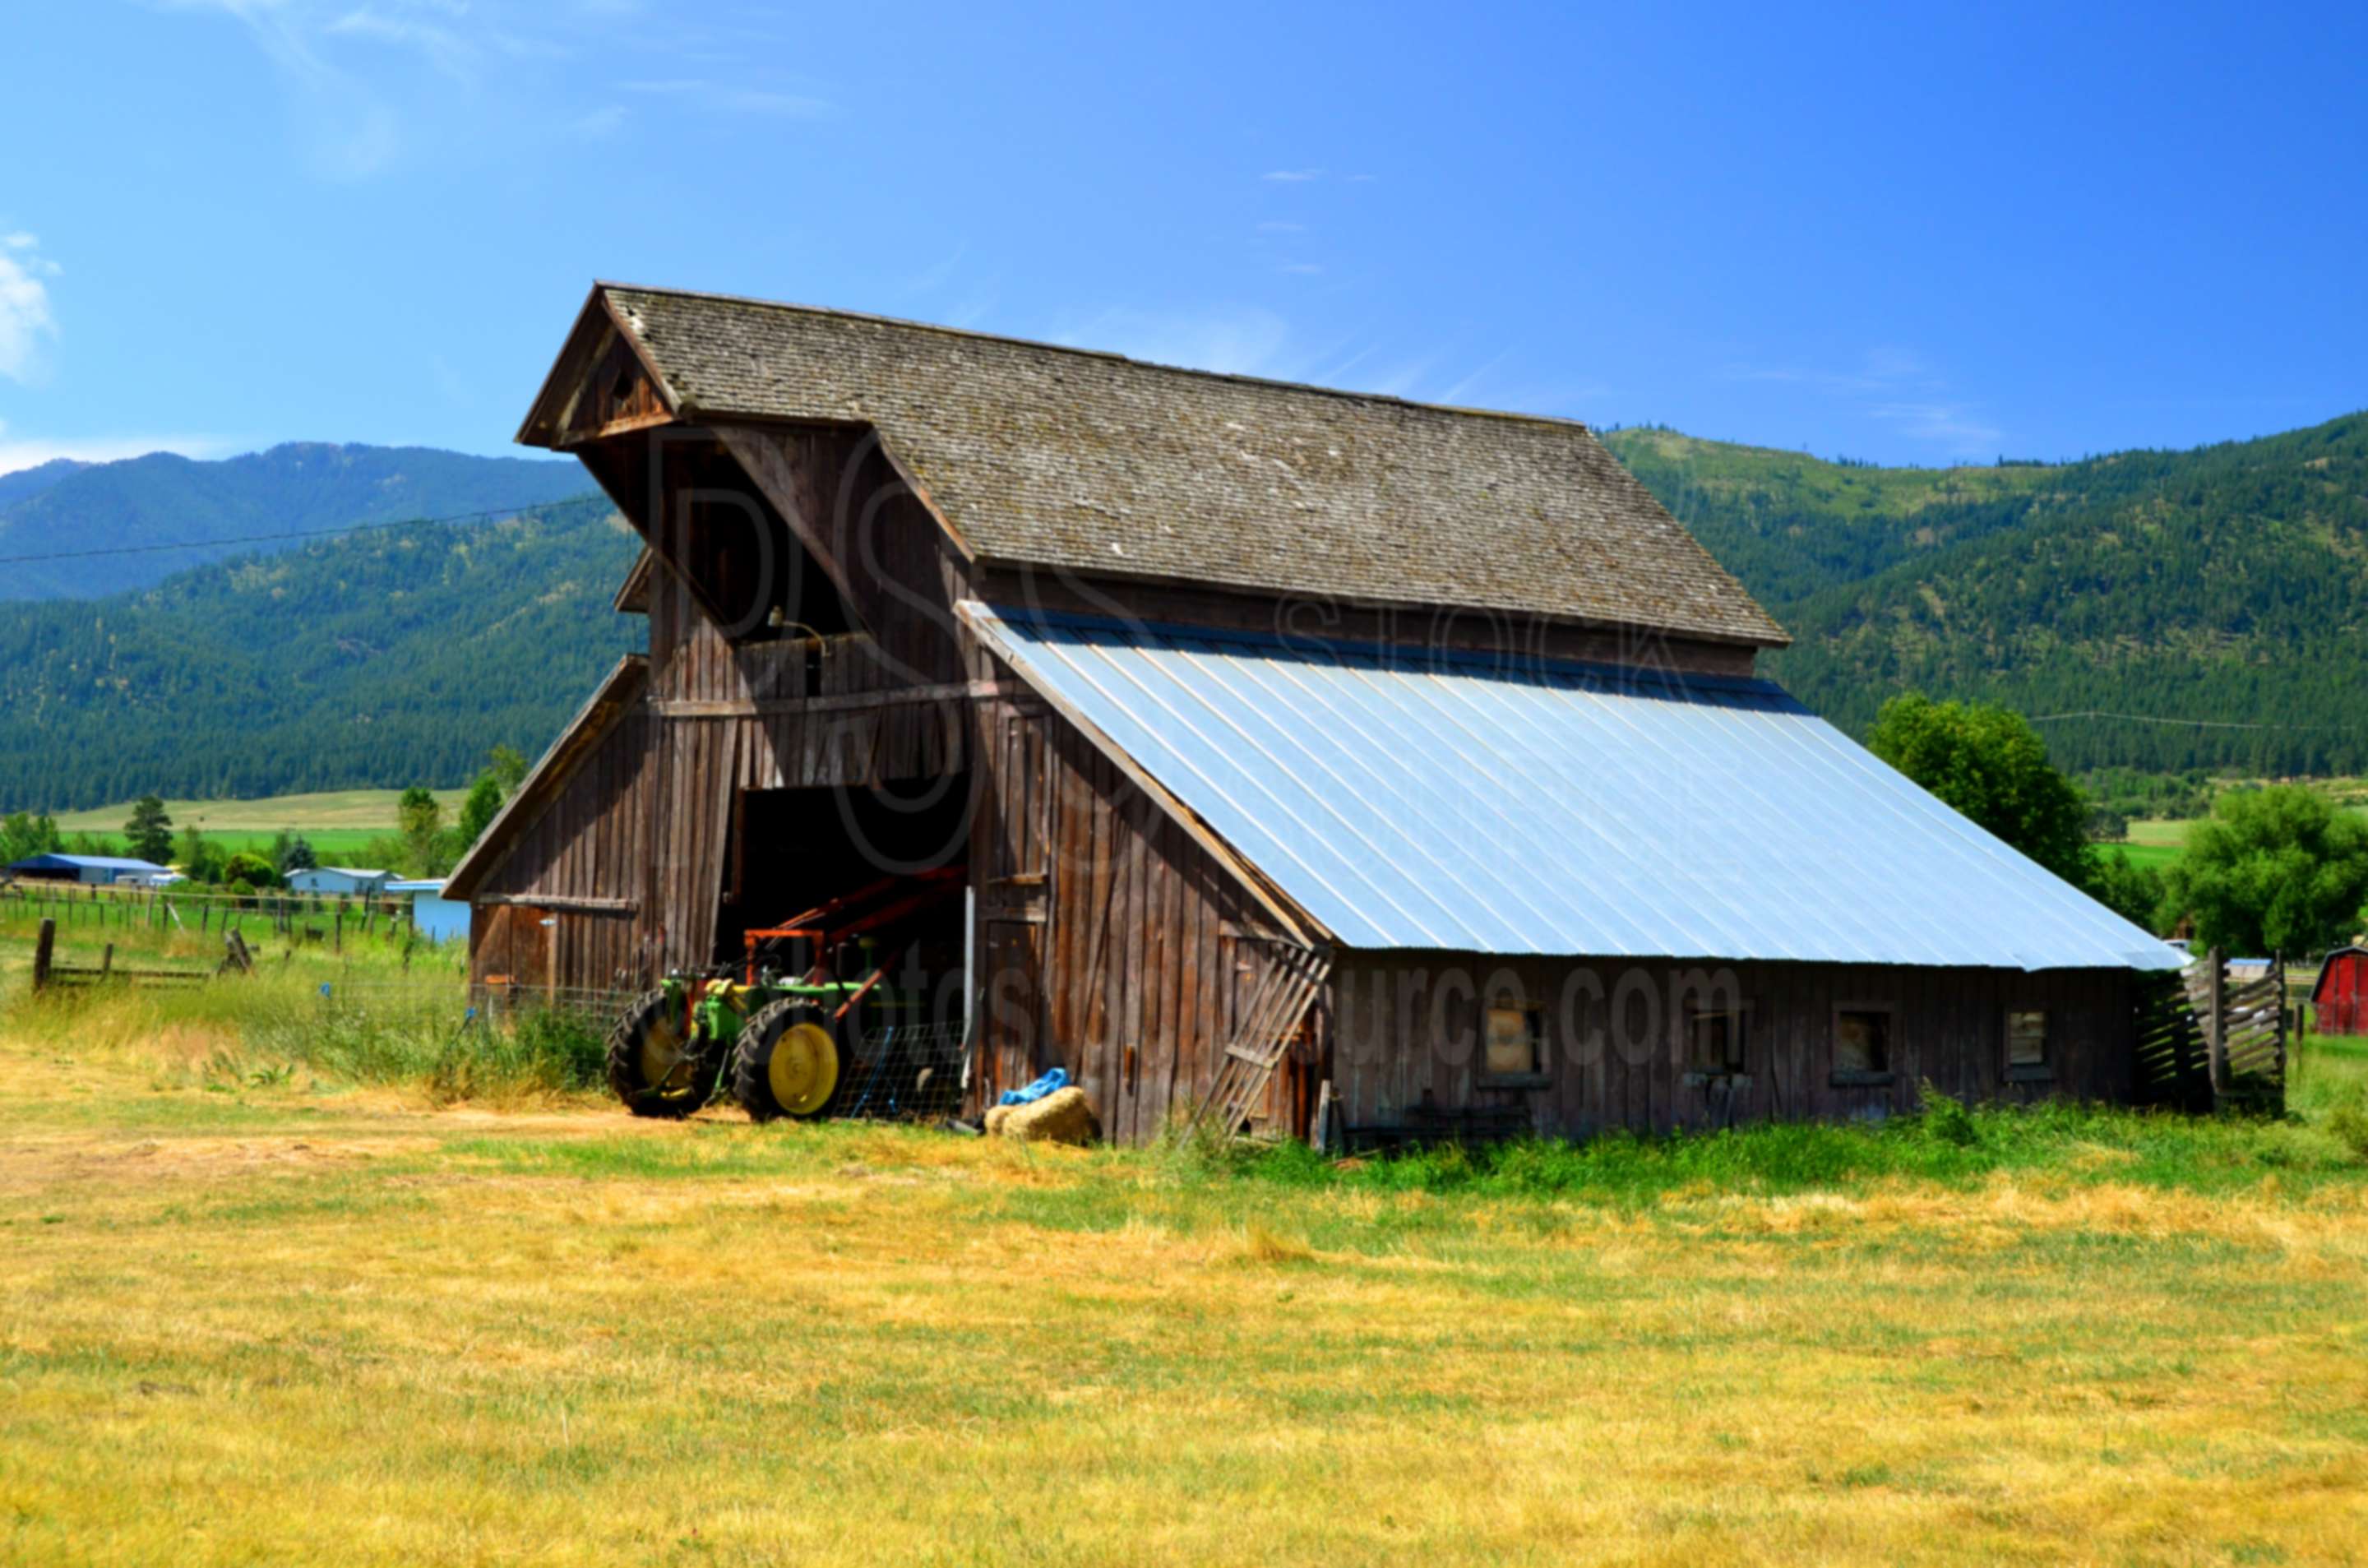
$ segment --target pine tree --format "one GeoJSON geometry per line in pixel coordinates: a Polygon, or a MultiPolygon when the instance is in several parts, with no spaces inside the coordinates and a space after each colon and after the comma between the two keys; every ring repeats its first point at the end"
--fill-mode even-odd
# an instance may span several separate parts
{"type": "Polygon", "coordinates": [[[125,826],[126,838],[132,857],[164,866],[171,859],[174,846],[171,820],[161,799],[153,792],[136,801],[125,826]]]}

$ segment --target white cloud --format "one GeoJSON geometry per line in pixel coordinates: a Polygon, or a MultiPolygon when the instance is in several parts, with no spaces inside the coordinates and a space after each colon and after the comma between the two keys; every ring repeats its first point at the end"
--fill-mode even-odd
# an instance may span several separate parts
{"type": "Polygon", "coordinates": [[[1067,323],[1052,335],[1054,342],[1072,347],[1111,351],[1149,362],[1235,374],[1288,375],[1281,358],[1290,335],[1286,322],[1273,312],[1252,307],[1218,307],[1204,311],[1163,312],[1115,308],[1067,323]]]}
{"type": "Polygon", "coordinates": [[[1267,172],[1260,176],[1264,181],[1279,183],[1305,183],[1322,179],[1326,171],[1321,168],[1307,168],[1304,169],[1282,169],[1267,172]]]}
{"type": "Polygon", "coordinates": [[[1320,264],[1305,262],[1282,263],[1279,270],[1289,275],[1310,276],[1319,275],[1325,270],[1320,264]]]}
{"type": "Polygon", "coordinates": [[[569,122],[567,129],[572,135],[583,140],[605,140],[614,135],[622,128],[628,114],[622,106],[611,105],[589,112],[569,122]]]}
{"type": "Polygon", "coordinates": [[[1264,233],[1301,233],[1306,232],[1306,225],[1298,222],[1277,221],[1260,222],[1257,226],[1258,232],[1264,233]]]}
{"type": "Polygon", "coordinates": [[[1464,405],[1472,393],[1508,358],[1511,351],[1508,349],[1500,352],[1436,393],[1434,401],[1450,405],[1464,405]]]}
{"type": "Polygon", "coordinates": [[[698,108],[725,113],[804,119],[823,118],[832,112],[833,105],[820,97],[737,85],[705,78],[679,78],[623,83],[624,90],[641,94],[667,97],[698,108]]]}
{"type": "Polygon", "coordinates": [[[1977,456],[1995,449],[2005,432],[1987,418],[1977,403],[1950,395],[1949,381],[1915,351],[1895,345],[1878,345],[1865,351],[1855,367],[1844,369],[1811,366],[1735,364],[1723,371],[1727,380],[1798,386],[1855,404],[1865,417],[1889,426],[1908,437],[1931,444],[1948,457],[1977,456]]]}
{"type": "Polygon", "coordinates": [[[399,5],[389,10],[366,6],[332,19],[324,29],[331,36],[366,40],[416,50],[438,70],[459,82],[474,82],[481,51],[476,44],[437,17],[457,20],[462,13],[459,8],[399,5]]]}
{"type": "Polygon", "coordinates": [[[944,288],[954,277],[969,248],[967,239],[959,242],[949,255],[913,276],[905,284],[906,291],[914,293],[929,293],[944,288]]]}
{"type": "Polygon", "coordinates": [[[743,80],[756,62],[781,57],[780,44],[746,26],[700,18],[689,6],[665,12],[636,0],[143,0],[154,8],[228,18],[242,27],[287,85],[298,142],[316,174],[336,180],[359,180],[441,149],[513,144],[519,140],[516,116],[530,119],[527,140],[563,142],[605,140],[642,115],[612,102],[616,88],[586,79],[591,62],[621,51],[650,76],[623,85],[627,93],[680,101],[689,111],[807,120],[833,113],[834,105],[776,73],[764,81],[743,80]],[[686,62],[708,56],[715,62],[675,76],[686,62]],[[559,104],[553,112],[536,111],[545,98],[559,104]]]}
{"type": "Polygon", "coordinates": [[[12,438],[5,423],[0,421],[0,474],[13,472],[60,458],[87,462],[112,461],[165,450],[193,458],[210,458],[223,455],[235,449],[236,443],[220,437],[176,435],[44,438],[30,437],[12,438]]]}
{"type": "Polygon", "coordinates": [[[2004,434],[1999,427],[1980,418],[1972,404],[1946,402],[1910,402],[1878,405],[1868,410],[1872,417],[1895,425],[1909,437],[1941,445],[1954,456],[1980,455],[1994,450],[2004,434]]]}
{"type": "Polygon", "coordinates": [[[29,233],[17,233],[7,235],[0,254],[0,376],[23,383],[31,381],[40,369],[40,347],[58,335],[46,281],[58,276],[62,269],[38,254],[38,239],[29,233]]]}

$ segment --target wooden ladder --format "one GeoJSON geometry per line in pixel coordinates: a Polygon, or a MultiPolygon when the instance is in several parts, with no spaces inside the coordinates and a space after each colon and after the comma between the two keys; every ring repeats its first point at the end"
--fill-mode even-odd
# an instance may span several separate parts
{"type": "Polygon", "coordinates": [[[1203,1119],[1214,1115],[1218,1132],[1228,1137],[1238,1131],[1261,1096],[1333,968],[1330,954],[1280,937],[1263,940],[1272,956],[1242,1016],[1242,1021],[1224,1051],[1210,1094],[1196,1108],[1191,1127],[1196,1131],[1203,1119]]]}

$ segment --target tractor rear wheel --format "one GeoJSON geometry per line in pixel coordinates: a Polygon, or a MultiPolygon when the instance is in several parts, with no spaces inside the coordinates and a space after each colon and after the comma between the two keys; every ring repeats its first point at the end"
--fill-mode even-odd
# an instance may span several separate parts
{"type": "Polygon", "coordinates": [[[734,1095],[752,1119],[762,1122],[784,1116],[803,1119],[827,1115],[839,1098],[845,1059],[836,1025],[826,1008],[810,999],[784,998],[761,1008],[744,1024],[733,1054],[731,1076],[734,1095]]]}
{"type": "Polygon", "coordinates": [[[609,1036],[606,1070],[613,1091],[634,1116],[678,1119],[698,1110],[711,1096],[717,1078],[716,1064],[690,1029],[680,1000],[670,1003],[663,987],[639,996],[626,1008],[609,1036]]]}

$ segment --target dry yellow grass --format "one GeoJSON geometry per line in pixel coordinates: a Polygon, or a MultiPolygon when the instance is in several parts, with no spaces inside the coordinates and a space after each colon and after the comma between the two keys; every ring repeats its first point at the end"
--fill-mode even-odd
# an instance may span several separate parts
{"type": "Polygon", "coordinates": [[[2368,1538],[2368,1202],[2356,1184],[2213,1197],[2123,1183],[2108,1156],[2082,1181],[1996,1180],[1968,1191],[1897,1181],[1782,1198],[1695,1187],[1626,1206],[1292,1187],[1187,1174],[1147,1156],[1004,1145],[883,1129],[638,1124],[604,1108],[434,1111],[404,1096],[203,1090],[114,1048],[17,1073],[0,1165],[0,1562],[51,1564],[1007,1562],[2355,1562],[2368,1538]]]}

